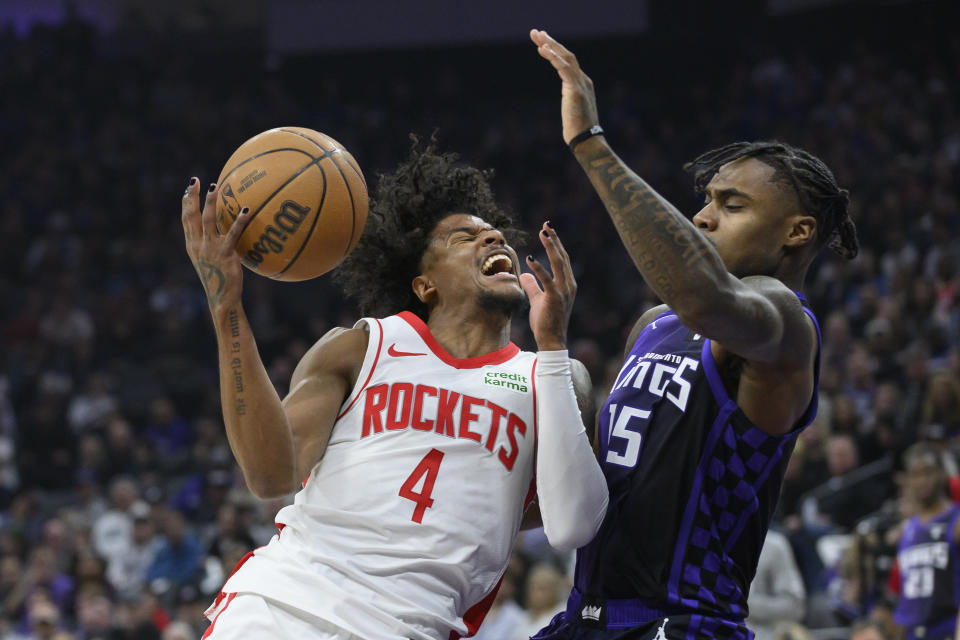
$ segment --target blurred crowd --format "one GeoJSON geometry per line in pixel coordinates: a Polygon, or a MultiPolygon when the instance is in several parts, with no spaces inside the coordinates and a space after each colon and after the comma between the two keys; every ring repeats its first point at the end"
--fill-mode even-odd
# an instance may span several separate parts
{"type": "MultiPolygon", "coordinates": [[[[405,158],[411,131],[428,137],[436,127],[442,148],[457,151],[469,163],[495,169],[494,192],[528,231],[548,218],[569,247],[580,288],[570,331],[572,353],[590,369],[600,401],[619,369],[624,337],[641,312],[656,303],[623,250],[598,200],[560,140],[557,81],[528,48],[406,52],[278,60],[225,34],[129,33],[105,37],[73,18],[56,27],[39,26],[23,37],[0,30],[0,158],[0,239],[0,617],[0,640],[198,638],[205,626],[201,615],[238,559],[273,535],[272,518],[284,501],[256,501],[245,488],[226,441],[220,416],[215,344],[201,288],[183,249],[178,200],[191,175],[212,182],[235,146],[260,130],[290,124],[315,128],[345,142],[372,182],[405,158]]],[[[896,43],[869,37],[824,51],[785,40],[781,49],[713,57],[702,43],[670,69],[663,62],[690,40],[586,43],[576,52],[597,83],[602,122],[612,144],[637,172],[691,215],[700,207],[681,164],[707,148],[738,139],[778,138],[820,154],[849,190],[863,250],[852,263],[826,254],[809,275],[807,293],[824,329],[820,413],[801,437],[789,467],[768,553],[780,554],[772,566],[797,565],[789,586],[760,570],[751,599],[756,624],[769,627],[769,637],[801,638],[850,625],[889,637],[890,580],[899,526],[911,510],[900,481],[902,450],[919,439],[938,443],[954,476],[960,440],[960,246],[960,44],[943,25],[927,24],[925,38],[896,43]]],[[[328,277],[301,284],[279,283],[247,275],[244,301],[267,369],[281,396],[302,353],[331,327],[352,324],[358,314],[328,277]]],[[[572,565],[533,532],[523,535],[482,638],[525,638],[562,608],[572,565]]],[[[523,318],[516,321],[513,339],[526,349],[534,346],[523,318]]]]}

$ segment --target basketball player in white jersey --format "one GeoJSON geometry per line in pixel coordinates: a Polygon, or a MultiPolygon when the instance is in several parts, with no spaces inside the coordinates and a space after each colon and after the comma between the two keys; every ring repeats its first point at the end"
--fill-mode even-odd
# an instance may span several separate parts
{"type": "Polygon", "coordinates": [[[432,143],[382,180],[363,237],[339,272],[346,293],[355,297],[366,316],[349,329],[333,329],[310,349],[295,369],[287,397],[281,401],[269,380],[241,304],[241,265],[234,246],[250,214],[243,212],[226,236],[219,235],[215,226],[216,184],[203,196],[194,178],[184,194],[182,216],[188,253],[203,281],[217,334],[224,420],[232,449],[251,491],[262,497],[286,494],[302,487],[293,504],[277,513],[278,535],[240,563],[207,613],[211,623],[204,638],[385,639],[389,638],[446,639],[472,636],[492,602],[527,505],[536,496],[547,539],[558,549],[575,549],[591,539],[605,515],[608,489],[592,453],[572,390],[576,378],[577,397],[588,398],[589,380],[581,366],[566,357],[566,327],[576,288],[567,253],[548,224],[539,232],[553,275],[529,256],[526,262],[537,277],[519,273],[518,258],[504,236],[515,233],[508,218],[495,204],[484,172],[455,164],[456,156],[435,153],[432,143]],[[523,352],[510,341],[510,320],[527,303],[539,353],[523,352]]]}

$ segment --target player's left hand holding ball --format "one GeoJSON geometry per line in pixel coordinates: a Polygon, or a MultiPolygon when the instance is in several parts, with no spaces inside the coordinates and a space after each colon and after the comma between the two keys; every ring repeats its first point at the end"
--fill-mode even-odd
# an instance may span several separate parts
{"type": "Polygon", "coordinates": [[[183,195],[182,202],[182,220],[187,252],[202,282],[211,310],[239,306],[242,289],[242,265],[236,249],[237,241],[250,218],[249,211],[246,207],[240,211],[236,221],[224,235],[218,231],[216,221],[216,209],[218,190],[215,183],[202,190],[198,179],[193,177],[183,195]]]}
{"type": "Polygon", "coordinates": [[[572,270],[570,259],[555,231],[545,222],[538,236],[546,251],[552,275],[533,256],[527,256],[527,265],[534,274],[524,273],[520,275],[520,282],[530,301],[530,311],[529,320],[539,351],[563,350],[567,348],[566,339],[567,326],[577,290],[577,286],[572,270]]]}

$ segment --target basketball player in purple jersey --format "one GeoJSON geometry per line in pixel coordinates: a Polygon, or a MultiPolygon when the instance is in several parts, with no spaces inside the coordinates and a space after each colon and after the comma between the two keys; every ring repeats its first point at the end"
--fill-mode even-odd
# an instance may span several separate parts
{"type": "Polygon", "coordinates": [[[914,503],[916,514],[907,521],[899,545],[897,559],[899,570],[900,599],[894,614],[894,621],[904,629],[908,640],[946,640],[956,638],[960,606],[960,508],[948,498],[948,478],[938,451],[927,443],[917,443],[904,453],[907,498],[914,503]]]}
{"type": "Polygon", "coordinates": [[[291,638],[314,640],[395,639],[452,640],[473,635],[493,601],[526,507],[536,496],[548,540],[557,547],[574,549],[592,538],[606,510],[607,492],[572,393],[589,398],[589,377],[565,352],[566,327],[576,288],[568,256],[548,224],[538,234],[549,258],[552,274],[529,256],[526,262],[536,276],[520,273],[518,257],[506,239],[518,233],[494,200],[484,171],[458,164],[454,155],[437,153],[432,145],[415,149],[394,174],[382,176],[362,238],[339,271],[347,294],[355,296],[366,315],[354,327],[333,329],[306,353],[294,371],[287,397],[280,400],[264,368],[241,302],[242,270],[235,244],[249,217],[244,211],[224,236],[215,225],[216,184],[203,193],[194,177],[182,198],[182,217],[187,251],[203,283],[217,335],[220,362],[222,410],[230,446],[252,491],[263,498],[299,490],[293,502],[275,516],[280,534],[242,560],[207,613],[211,623],[203,637],[212,640],[291,638]],[[528,302],[538,353],[523,352],[510,341],[510,318],[528,302]]]}
{"type": "Polygon", "coordinates": [[[574,55],[543,31],[533,30],[530,38],[562,78],[562,135],[600,196],[641,276],[665,304],[644,312],[628,339],[624,365],[598,418],[598,454],[610,491],[610,505],[599,533],[578,554],[574,587],[565,610],[536,638],[751,638],[745,623],[748,591],[796,436],[815,416],[820,344],[819,328],[800,291],[808,266],[826,243],[849,259],[858,252],[855,228],[847,215],[847,195],[824,164],[809,153],[779,142],[736,143],[704,154],[687,166],[707,201],[691,222],[625,165],[602,136],[592,82],[580,68],[574,55]]]}

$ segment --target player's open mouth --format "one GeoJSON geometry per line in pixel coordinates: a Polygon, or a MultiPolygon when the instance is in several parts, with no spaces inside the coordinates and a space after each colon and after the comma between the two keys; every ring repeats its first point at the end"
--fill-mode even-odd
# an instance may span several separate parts
{"type": "Polygon", "coordinates": [[[480,269],[482,276],[501,279],[517,279],[513,271],[513,262],[509,255],[502,253],[496,253],[487,257],[482,264],[480,269]]]}

